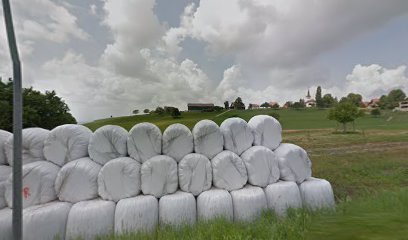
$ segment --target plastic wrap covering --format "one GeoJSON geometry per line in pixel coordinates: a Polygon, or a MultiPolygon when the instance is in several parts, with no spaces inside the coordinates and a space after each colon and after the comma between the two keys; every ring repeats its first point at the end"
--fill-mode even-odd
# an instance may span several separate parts
{"type": "Polygon", "coordinates": [[[106,201],[98,199],[92,200],[79,202],[73,205],[69,213],[68,218],[66,229],[66,239],[95,239],[98,237],[100,237],[113,234],[114,230],[114,225],[115,203],[111,201],[106,201]]]}
{"type": "Polygon", "coordinates": [[[0,165],[0,182],[4,181],[8,179],[10,174],[12,173],[12,167],[5,165],[0,165]]]}
{"type": "Polygon", "coordinates": [[[178,168],[179,183],[181,190],[192,193],[195,196],[199,195],[203,191],[210,189],[212,184],[212,172],[211,163],[207,157],[203,155],[195,153],[186,155],[179,163],[178,168]]]}
{"type": "Polygon", "coordinates": [[[129,135],[127,140],[127,144],[129,156],[133,158],[139,162],[142,163],[153,157],[161,154],[162,146],[162,134],[160,130],[156,125],[149,123],[138,123],[130,130],[129,135]]]}
{"type": "Polygon", "coordinates": [[[0,183],[0,209],[2,209],[6,207],[7,206],[7,202],[5,198],[6,187],[6,183],[7,182],[3,181],[1,182],[0,183]]]}
{"type": "Polygon", "coordinates": [[[302,202],[300,193],[298,185],[294,182],[284,181],[279,182],[268,185],[265,189],[264,188],[267,201],[268,208],[274,211],[277,215],[281,216],[285,216],[288,208],[302,208],[302,202]]]}
{"type": "Polygon", "coordinates": [[[101,197],[106,200],[110,200],[116,202],[124,198],[133,197],[139,194],[141,189],[141,178],[140,174],[141,164],[133,159],[126,157],[122,157],[110,161],[104,165],[99,173],[98,178],[98,192],[101,197]]]}
{"type": "Polygon", "coordinates": [[[11,133],[0,129],[0,165],[2,165],[8,163],[5,150],[5,145],[7,141],[8,138],[12,136],[12,134],[11,133]]]}
{"type": "Polygon", "coordinates": [[[229,191],[239,189],[243,187],[247,182],[248,177],[245,165],[243,161],[239,156],[232,152],[227,150],[218,154],[211,160],[213,172],[213,184],[215,187],[225,189],[229,191]]]}
{"type": "Polygon", "coordinates": [[[243,188],[238,190],[232,191],[231,194],[233,204],[234,214],[234,221],[251,221],[260,216],[263,211],[267,209],[267,206],[265,194],[262,188],[248,185],[243,188]]]}
{"type": "MultiPolygon", "coordinates": [[[[54,186],[55,181],[60,168],[56,165],[47,161],[37,161],[24,165],[22,169],[22,190],[23,208],[24,208],[38,204],[43,204],[54,200],[57,198],[54,186]]],[[[6,184],[6,200],[9,207],[12,207],[12,175],[10,174],[6,184]]]]}
{"type": "Polygon", "coordinates": [[[178,162],[186,155],[192,152],[194,146],[193,141],[193,137],[191,131],[185,126],[181,124],[171,124],[163,133],[163,154],[171,157],[178,162]]]}
{"type": "Polygon", "coordinates": [[[240,118],[229,118],[224,120],[220,126],[220,129],[223,135],[224,139],[224,149],[229,150],[239,155],[246,150],[252,146],[254,138],[252,133],[246,121],[240,118]]]}
{"type": "Polygon", "coordinates": [[[141,195],[139,196],[120,200],[117,204],[115,214],[115,233],[119,235],[128,233],[137,232],[149,232],[153,231],[157,228],[158,224],[158,214],[159,216],[158,200],[152,196],[147,196],[141,195]]]}
{"type": "Polygon", "coordinates": [[[211,159],[223,150],[224,141],[223,136],[219,127],[216,123],[210,120],[200,120],[194,127],[192,131],[194,142],[194,149],[195,153],[199,153],[204,155],[208,158],[211,159]]]}
{"type": "Polygon", "coordinates": [[[3,208],[5,209],[0,209],[0,240],[10,240],[14,239],[12,237],[12,210],[9,208],[3,208]]]}
{"type": "Polygon", "coordinates": [[[65,235],[66,225],[69,212],[72,205],[70,203],[62,202],[51,202],[46,204],[34,206],[27,208],[23,211],[23,239],[38,239],[45,240],[64,239],[65,235]]]}
{"type": "Polygon", "coordinates": [[[273,152],[278,156],[279,160],[280,175],[280,179],[287,181],[294,181],[298,183],[302,183],[307,178],[311,177],[312,172],[311,168],[312,164],[310,160],[306,151],[300,147],[296,145],[287,143],[283,143],[273,152]]]}
{"type": "Polygon", "coordinates": [[[142,164],[141,171],[141,186],[142,192],[146,195],[152,195],[159,198],[164,195],[173,193],[177,190],[178,184],[177,164],[175,160],[168,156],[160,155],[152,158],[142,164]]]}
{"type": "Polygon", "coordinates": [[[62,166],[67,163],[73,160],[79,159],[88,156],[88,146],[92,133],[88,128],[81,125],[69,124],[65,124],[57,127],[52,130],[49,135],[44,144],[44,154],[46,159],[60,166],[62,166]]]}
{"type": "Polygon", "coordinates": [[[55,188],[58,196],[61,201],[65,201],[75,203],[80,201],[89,200],[98,197],[98,186],[97,182],[98,174],[101,168],[101,166],[90,159],[86,157],[72,161],[63,166],[59,172],[56,179],[55,184],[55,188]]]}
{"type": "Polygon", "coordinates": [[[248,182],[253,185],[263,187],[268,186],[266,185],[274,183],[279,180],[280,173],[278,159],[277,157],[270,149],[263,146],[254,146],[242,153],[241,158],[243,160],[247,170],[248,178],[248,182]]]}
{"type": "Polygon", "coordinates": [[[184,225],[184,224],[191,225],[195,224],[197,216],[196,213],[196,200],[194,196],[190,193],[182,192],[183,191],[178,191],[172,194],[164,196],[159,200],[159,221],[161,225],[169,225],[178,227],[184,225]]]}
{"type": "Polygon", "coordinates": [[[115,159],[121,157],[125,157],[127,154],[127,142],[128,132],[124,128],[117,126],[111,125],[107,125],[97,129],[92,135],[89,142],[88,149],[89,155],[91,159],[100,164],[103,165],[110,160],[115,159]]]}
{"type": "Polygon", "coordinates": [[[330,209],[335,207],[335,203],[333,191],[330,183],[323,179],[313,178],[309,178],[305,181],[299,185],[300,192],[302,197],[303,205],[308,208],[314,210],[325,208],[326,209],[330,209]]]}
{"type": "Polygon", "coordinates": [[[254,136],[254,145],[259,146],[264,146],[272,150],[276,149],[280,144],[282,140],[282,133],[281,135],[282,129],[281,124],[274,118],[270,116],[266,115],[258,115],[253,117],[249,120],[248,124],[254,136]]]}
{"type": "Polygon", "coordinates": [[[209,190],[202,192],[197,198],[197,211],[198,219],[207,221],[212,219],[219,218],[223,218],[232,221],[233,219],[233,205],[231,196],[229,192],[225,190],[213,188],[209,190]]]}
{"type": "MultiPolygon", "coordinates": [[[[39,128],[27,128],[22,130],[22,163],[25,164],[37,161],[45,160],[43,152],[44,146],[44,142],[47,138],[50,132],[50,131],[45,129],[39,128]]],[[[8,162],[11,167],[13,164],[13,135],[10,135],[7,140],[4,146],[8,162]]]]}

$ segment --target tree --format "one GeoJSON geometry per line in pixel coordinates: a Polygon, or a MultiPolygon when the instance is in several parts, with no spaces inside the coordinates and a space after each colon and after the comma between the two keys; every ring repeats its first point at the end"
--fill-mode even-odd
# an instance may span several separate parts
{"type": "Polygon", "coordinates": [[[343,132],[346,132],[347,128],[346,124],[350,122],[353,122],[353,128],[354,126],[354,122],[357,118],[362,117],[364,113],[352,102],[350,101],[343,101],[336,105],[335,107],[331,108],[328,114],[328,119],[330,120],[334,120],[342,124],[343,126],[343,132]]]}
{"type": "Polygon", "coordinates": [[[140,110],[136,109],[131,112],[136,115],[137,113],[138,115],[139,111],[140,110]]]}
{"type": "Polygon", "coordinates": [[[379,117],[381,114],[380,110],[377,108],[373,109],[372,109],[370,113],[371,115],[375,117],[379,117]]]}
{"type": "Polygon", "coordinates": [[[345,97],[344,97],[339,101],[342,102],[349,101],[355,105],[355,106],[359,107],[361,105],[362,101],[362,96],[360,94],[350,93],[345,97]]]}
{"type": "Polygon", "coordinates": [[[265,102],[261,104],[260,107],[268,108],[271,107],[268,102],[265,102]]]}
{"type": "Polygon", "coordinates": [[[148,109],[144,109],[143,112],[146,113],[146,114],[150,112],[150,110],[148,109]]]}
{"type": "Polygon", "coordinates": [[[321,88],[322,87],[318,86],[316,92],[315,101],[316,99],[316,105],[318,108],[322,108],[324,107],[322,99],[322,93],[321,88]]]}
{"type": "MultiPolygon", "coordinates": [[[[23,128],[34,127],[39,127],[47,129],[52,129],[63,124],[77,124],[76,119],[71,114],[68,106],[61,98],[57,96],[55,91],[46,91],[44,94],[31,88],[23,88],[23,128]]],[[[0,81],[0,128],[8,131],[12,131],[13,103],[13,83],[11,79],[6,83],[0,81]]]]}
{"type": "Polygon", "coordinates": [[[214,111],[219,112],[224,110],[224,108],[220,106],[214,106],[214,111]]]}
{"type": "Polygon", "coordinates": [[[181,116],[181,113],[178,108],[173,107],[171,111],[171,115],[173,118],[177,118],[181,116]]]}
{"type": "Polygon", "coordinates": [[[331,94],[325,94],[322,99],[322,107],[325,108],[330,108],[334,106],[337,102],[337,99],[333,98],[331,94]]]}
{"type": "Polygon", "coordinates": [[[272,106],[271,107],[271,108],[276,109],[278,109],[280,107],[278,103],[276,103],[272,106]]]}
{"type": "Polygon", "coordinates": [[[297,109],[304,108],[306,107],[305,102],[303,99],[301,99],[297,102],[293,103],[291,107],[297,109]]]}
{"type": "Polygon", "coordinates": [[[155,109],[155,113],[161,116],[163,115],[165,111],[164,110],[162,107],[158,107],[155,109]]]}
{"type": "Polygon", "coordinates": [[[245,110],[245,104],[243,103],[241,98],[239,96],[234,102],[234,109],[237,110],[245,110]]]}
{"type": "Polygon", "coordinates": [[[406,94],[400,89],[395,89],[391,91],[390,91],[387,96],[385,95],[381,96],[380,100],[379,105],[382,109],[393,109],[396,107],[398,107],[400,101],[402,101],[406,98],[406,94]]]}
{"type": "Polygon", "coordinates": [[[229,102],[227,101],[224,102],[224,107],[225,109],[229,109],[229,102]]]}

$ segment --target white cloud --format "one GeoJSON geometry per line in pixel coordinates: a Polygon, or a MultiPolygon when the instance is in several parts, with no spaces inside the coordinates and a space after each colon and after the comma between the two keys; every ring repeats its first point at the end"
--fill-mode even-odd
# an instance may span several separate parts
{"type": "Polygon", "coordinates": [[[384,67],[377,64],[374,64],[366,66],[360,65],[356,65],[353,70],[352,73],[347,75],[346,80],[347,80],[348,92],[354,92],[362,94],[366,99],[377,98],[384,94],[388,94],[388,92],[392,90],[397,88],[401,89],[406,93],[408,93],[408,76],[406,72],[407,66],[403,65],[397,67],[393,69],[388,69],[384,67]]]}

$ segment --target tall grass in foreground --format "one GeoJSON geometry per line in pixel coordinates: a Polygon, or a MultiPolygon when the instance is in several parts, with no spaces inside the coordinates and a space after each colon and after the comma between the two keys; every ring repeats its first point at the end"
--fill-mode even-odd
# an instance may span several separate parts
{"type": "Polygon", "coordinates": [[[101,238],[106,240],[113,239],[119,239],[123,240],[134,239],[230,239],[341,239],[408,239],[408,189],[404,188],[396,192],[382,192],[374,196],[367,195],[349,202],[343,202],[339,203],[335,212],[325,211],[310,212],[303,209],[290,211],[286,218],[279,218],[270,212],[265,213],[261,218],[249,223],[235,223],[226,221],[222,219],[206,222],[199,222],[194,226],[185,226],[178,229],[167,227],[160,227],[154,233],[148,234],[132,234],[120,236],[101,238]]]}

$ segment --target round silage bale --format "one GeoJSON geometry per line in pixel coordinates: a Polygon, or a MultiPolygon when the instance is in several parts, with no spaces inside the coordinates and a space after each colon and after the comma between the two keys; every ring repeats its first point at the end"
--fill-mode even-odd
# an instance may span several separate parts
{"type": "Polygon", "coordinates": [[[135,197],[123,199],[118,202],[116,207],[115,214],[115,234],[121,235],[124,234],[136,232],[152,232],[157,228],[158,224],[158,218],[159,214],[158,201],[154,196],[148,196],[140,195],[135,197]]]}
{"type": "MultiPolygon", "coordinates": [[[[55,200],[57,197],[55,190],[54,185],[56,178],[60,168],[56,165],[47,161],[37,161],[24,165],[22,169],[22,192],[23,208],[39,204],[43,204],[55,200]]],[[[8,206],[12,208],[13,200],[12,202],[13,190],[13,181],[11,173],[6,183],[6,191],[5,196],[8,206]]]]}
{"type": "Polygon", "coordinates": [[[86,127],[81,125],[71,124],[66,124],[57,127],[52,130],[47,138],[44,143],[44,155],[47,160],[52,162],[60,166],[62,166],[68,162],[88,156],[88,145],[92,134],[91,130],[86,127]]]}
{"type": "Polygon", "coordinates": [[[196,215],[196,201],[194,196],[190,193],[180,191],[176,191],[178,192],[161,197],[159,201],[159,221],[160,225],[169,225],[179,227],[185,224],[190,225],[195,224],[197,216],[196,215]]]}
{"type": "Polygon", "coordinates": [[[274,152],[279,159],[280,179],[287,181],[294,181],[298,183],[302,183],[307,178],[311,177],[312,172],[311,168],[312,164],[310,160],[306,151],[302,148],[296,145],[288,143],[282,143],[274,152]]]}
{"type": "Polygon", "coordinates": [[[269,184],[275,183],[280,178],[280,173],[277,156],[269,149],[263,146],[253,146],[241,154],[241,158],[246,166],[248,177],[248,182],[255,186],[265,187],[269,184]]]}
{"type": "Polygon", "coordinates": [[[239,155],[246,150],[252,146],[254,138],[252,133],[246,121],[240,118],[229,118],[224,120],[220,126],[220,129],[223,135],[224,139],[224,149],[231,151],[239,155]]]}
{"type": "Polygon", "coordinates": [[[264,146],[272,150],[276,149],[282,141],[282,128],[280,123],[276,119],[271,116],[265,115],[258,115],[251,118],[248,122],[248,124],[254,136],[254,145],[259,146],[264,146]]]}
{"type": "Polygon", "coordinates": [[[176,123],[169,126],[166,129],[163,133],[163,154],[171,157],[178,162],[186,155],[193,152],[194,145],[193,144],[193,136],[190,130],[185,126],[181,124],[176,123]]]}
{"type": "Polygon", "coordinates": [[[98,197],[98,185],[97,181],[99,172],[101,168],[101,166],[87,157],[72,161],[64,165],[58,173],[55,183],[55,187],[59,200],[74,203],[81,201],[89,200],[98,197]]]}
{"type": "Polygon", "coordinates": [[[203,155],[195,153],[192,153],[187,155],[179,162],[178,167],[178,172],[180,189],[186,192],[189,192],[196,196],[200,194],[203,191],[210,189],[212,184],[212,172],[211,163],[207,157],[203,155]]]}
{"type": "Polygon", "coordinates": [[[231,191],[231,195],[233,204],[234,214],[234,221],[252,221],[261,215],[263,211],[267,210],[267,204],[265,194],[262,188],[248,185],[243,188],[238,190],[231,191]]]}
{"type": "Polygon", "coordinates": [[[12,133],[0,129],[0,165],[4,165],[4,164],[8,163],[5,150],[5,145],[8,138],[12,136],[12,133]]]}
{"type": "Polygon", "coordinates": [[[213,185],[218,188],[224,189],[229,191],[239,189],[243,187],[247,182],[248,178],[246,168],[244,163],[242,159],[236,154],[230,151],[225,150],[214,157],[211,161],[213,172],[213,185]]]}
{"type": "MultiPolygon", "coordinates": [[[[45,129],[39,128],[27,128],[22,130],[22,164],[25,164],[33,162],[45,160],[43,152],[44,146],[44,142],[47,138],[50,132],[50,131],[45,129]]],[[[13,164],[13,135],[10,135],[7,140],[4,146],[5,147],[5,151],[9,165],[12,166],[13,164]]]]}
{"type": "Polygon", "coordinates": [[[207,221],[212,219],[219,218],[223,218],[232,221],[233,219],[233,205],[231,196],[228,191],[221,189],[213,188],[203,192],[197,197],[197,213],[198,219],[207,221]]]}
{"type": "Polygon", "coordinates": [[[98,237],[102,237],[113,234],[114,230],[114,225],[115,203],[111,201],[106,201],[99,199],[93,199],[95,200],[83,201],[79,202],[73,205],[69,213],[66,228],[66,232],[65,239],[95,239],[98,237]]]}
{"type": "Polygon", "coordinates": [[[124,198],[133,197],[139,194],[141,190],[141,175],[140,171],[141,167],[141,164],[135,160],[131,158],[126,157],[122,157],[110,161],[103,166],[100,171],[98,175],[98,192],[101,197],[106,200],[110,200],[116,202],[124,198]]]}
{"type": "Polygon", "coordinates": [[[41,205],[32,206],[23,210],[23,234],[24,238],[29,239],[38,239],[47,240],[60,239],[64,239],[65,235],[66,226],[68,215],[72,205],[70,203],[62,202],[55,201],[41,205]]]}
{"type": "Polygon", "coordinates": [[[3,181],[1,182],[0,183],[0,209],[2,209],[6,207],[7,207],[7,202],[5,198],[6,187],[6,183],[7,182],[3,181]]]}
{"type": "Polygon", "coordinates": [[[129,133],[127,141],[127,145],[129,156],[141,163],[142,163],[153,157],[161,154],[162,150],[162,134],[159,128],[155,125],[150,123],[144,122],[145,123],[140,123],[133,126],[129,133]]]}
{"type": "Polygon", "coordinates": [[[302,208],[302,201],[298,185],[294,182],[288,181],[280,181],[269,185],[264,189],[267,201],[268,208],[274,211],[277,215],[281,216],[285,216],[288,208],[302,208]]]}
{"type": "Polygon", "coordinates": [[[335,207],[335,203],[333,191],[331,185],[327,180],[315,178],[311,177],[299,185],[300,192],[302,197],[303,205],[308,208],[313,210],[322,209],[332,209],[335,207]]]}
{"type": "Polygon", "coordinates": [[[194,149],[195,153],[198,153],[204,155],[208,158],[211,159],[223,150],[224,141],[223,136],[219,127],[216,123],[210,120],[201,120],[195,125],[192,131],[194,142],[194,149]]]}
{"type": "Polygon", "coordinates": [[[178,185],[177,162],[172,158],[168,156],[163,155],[159,155],[152,158],[142,164],[141,171],[141,187],[143,194],[148,195],[152,195],[158,198],[164,195],[174,193],[177,189],[178,185]]]}
{"type": "Polygon", "coordinates": [[[9,240],[13,239],[12,222],[12,209],[8,208],[3,208],[5,209],[0,209],[0,240],[9,240]]]}
{"type": "Polygon", "coordinates": [[[88,147],[88,152],[91,159],[100,164],[103,165],[110,160],[115,159],[121,157],[125,157],[127,154],[127,142],[128,132],[123,128],[119,126],[109,125],[105,125],[105,126],[98,128],[91,136],[88,147]]]}
{"type": "Polygon", "coordinates": [[[12,172],[12,167],[7,165],[0,165],[0,182],[5,181],[9,178],[9,176],[12,172]]]}

